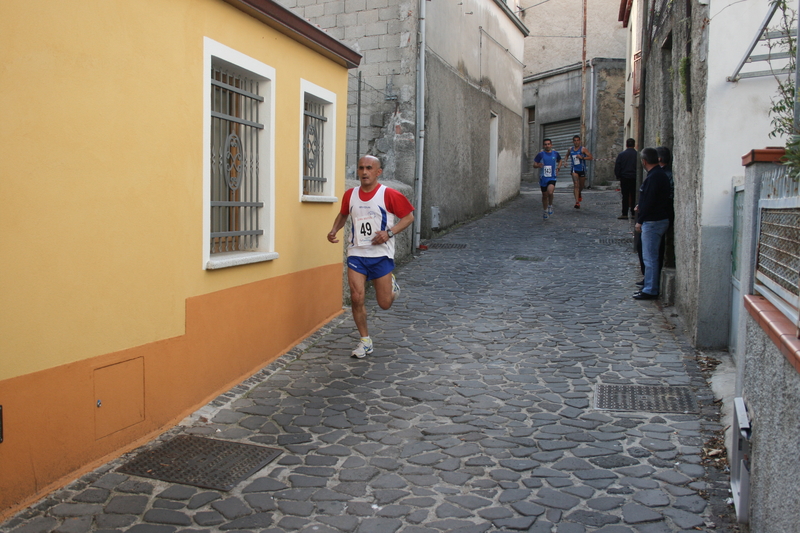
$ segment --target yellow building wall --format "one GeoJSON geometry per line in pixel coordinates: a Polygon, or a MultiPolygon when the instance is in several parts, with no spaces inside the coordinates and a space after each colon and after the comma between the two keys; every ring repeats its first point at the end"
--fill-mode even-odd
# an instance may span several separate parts
{"type": "Polygon", "coordinates": [[[91,1],[7,0],[0,3],[0,192],[3,204],[0,214],[0,391],[5,437],[0,447],[0,515],[96,463],[157,433],[276,357],[341,311],[341,249],[325,239],[339,204],[299,202],[301,77],[337,94],[336,196],[342,197],[344,178],[347,70],[220,0],[97,0],[91,1]],[[275,68],[275,244],[277,260],[212,271],[202,269],[203,149],[204,36],[275,68]],[[97,408],[97,394],[110,395],[112,404],[97,408]]]}

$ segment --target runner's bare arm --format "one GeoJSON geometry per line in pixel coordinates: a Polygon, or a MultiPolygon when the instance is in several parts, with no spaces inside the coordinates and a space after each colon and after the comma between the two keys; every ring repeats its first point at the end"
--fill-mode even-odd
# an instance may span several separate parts
{"type": "Polygon", "coordinates": [[[344,215],[339,213],[334,221],[331,231],[328,233],[327,238],[329,242],[334,243],[338,243],[339,241],[336,237],[336,235],[344,226],[348,215],[344,215]]]}

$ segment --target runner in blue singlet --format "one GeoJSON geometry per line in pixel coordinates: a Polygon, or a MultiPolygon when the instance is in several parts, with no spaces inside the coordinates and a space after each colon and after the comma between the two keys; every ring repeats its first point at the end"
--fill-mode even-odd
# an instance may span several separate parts
{"type": "Polygon", "coordinates": [[[573,189],[575,200],[574,208],[579,210],[582,200],[582,191],[585,187],[586,173],[586,166],[585,161],[592,160],[593,158],[590,152],[585,147],[581,146],[581,137],[576,134],[573,138],[573,147],[569,149],[568,155],[571,165],[571,174],[573,181],[573,189]]]}

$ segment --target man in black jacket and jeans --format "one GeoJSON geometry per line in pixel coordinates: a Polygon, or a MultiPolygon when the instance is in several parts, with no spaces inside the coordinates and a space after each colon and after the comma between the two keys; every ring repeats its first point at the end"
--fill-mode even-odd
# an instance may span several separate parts
{"type": "Polygon", "coordinates": [[[635,230],[641,232],[642,244],[642,251],[645,268],[644,285],[641,291],[636,293],[633,297],[640,300],[656,299],[659,294],[660,274],[661,266],[659,258],[659,248],[662,237],[669,227],[673,209],[672,194],[669,178],[659,163],[657,151],[653,148],[644,148],[641,153],[642,165],[647,173],[639,192],[639,198],[637,218],[635,230]]]}
{"type": "Polygon", "coordinates": [[[620,182],[620,187],[622,195],[622,215],[617,218],[621,219],[627,219],[630,210],[630,217],[634,218],[634,207],[636,204],[636,174],[638,154],[635,149],[635,141],[632,137],[626,140],[626,149],[617,156],[614,170],[615,176],[620,182]]]}

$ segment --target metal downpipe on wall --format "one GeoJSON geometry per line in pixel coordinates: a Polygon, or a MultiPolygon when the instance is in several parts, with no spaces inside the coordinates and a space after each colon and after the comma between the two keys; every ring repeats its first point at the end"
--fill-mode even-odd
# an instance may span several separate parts
{"type": "Polygon", "coordinates": [[[423,174],[425,123],[425,51],[426,47],[425,30],[426,0],[419,0],[419,8],[418,12],[419,24],[418,53],[419,53],[417,73],[416,93],[416,134],[417,144],[415,186],[415,206],[417,214],[414,219],[414,232],[412,246],[414,250],[418,249],[420,244],[422,217],[420,213],[422,205],[423,174]]]}

